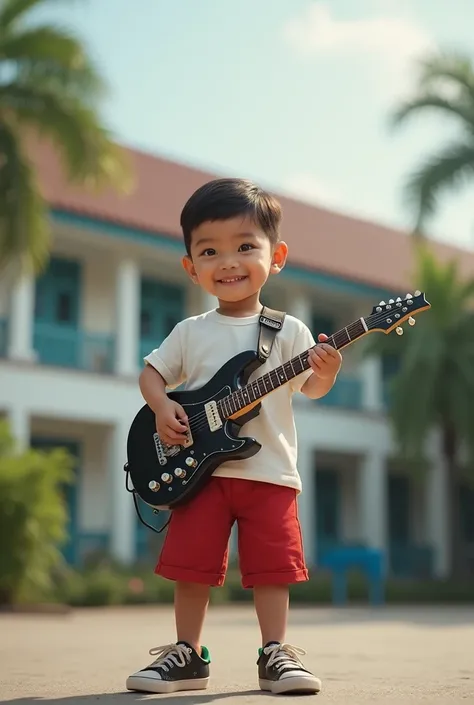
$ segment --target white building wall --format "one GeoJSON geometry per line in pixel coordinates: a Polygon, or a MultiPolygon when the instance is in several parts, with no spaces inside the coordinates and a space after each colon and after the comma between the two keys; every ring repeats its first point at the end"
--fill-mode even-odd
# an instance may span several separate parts
{"type": "MultiPolygon", "coordinates": [[[[83,263],[83,296],[81,304],[82,329],[91,333],[114,334],[117,346],[117,375],[105,375],[38,365],[25,354],[32,336],[31,322],[32,310],[24,289],[9,299],[4,283],[0,283],[0,316],[16,305],[16,343],[10,350],[11,360],[0,360],[0,410],[9,413],[15,433],[23,445],[27,445],[31,431],[43,430],[50,436],[53,429],[83,440],[83,462],[80,488],[79,517],[82,530],[93,532],[110,530],[113,553],[124,561],[133,560],[136,519],[132,498],[125,490],[123,468],[126,438],[131,421],[143,402],[137,383],[139,368],[135,361],[138,342],[139,302],[137,295],[144,259],[149,273],[153,270],[153,258],[133,249],[127,254],[122,243],[115,248],[109,240],[106,249],[74,245],[83,263]]],[[[314,499],[315,493],[316,451],[351,454],[361,459],[360,468],[342,474],[343,492],[343,536],[349,540],[363,540],[374,546],[386,546],[386,534],[383,495],[386,460],[394,451],[388,422],[382,411],[381,375],[378,360],[357,354],[358,343],[344,352],[344,371],[360,374],[363,381],[364,410],[353,411],[331,408],[299,396],[294,402],[295,418],[299,436],[299,468],[304,488],[299,504],[306,551],[310,559],[315,555],[316,521],[314,499]]],[[[331,303],[307,290],[289,284],[267,303],[284,308],[310,325],[313,301],[319,313],[336,314],[336,325],[342,326],[362,313],[349,296],[343,306],[338,300],[331,303]]],[[[416,528],[437,546],[437,574],[444,574],[448,558],[448,548],[445,538],[446,521],[443,506],[442,470],[437,466],[430,477],[427,493],[429,508],[428,517],[416,528]]],[[[187,286],[188,316],[214,308],[217,302],[189,282],[187,286]]],[[[184,282],[179,262],[163,264],[155,251],[156,267],[161,277],[184,282]]]]}

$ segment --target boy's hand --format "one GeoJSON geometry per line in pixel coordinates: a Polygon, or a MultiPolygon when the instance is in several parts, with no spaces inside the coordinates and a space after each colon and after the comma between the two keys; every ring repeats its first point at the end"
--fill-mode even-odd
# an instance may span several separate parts
{"type": "Polygon", "coordinates": [[[187,440],[186,435],[188,418],[182,406],[176,402],[166,397],[157,409],[155,409],[156,424],[156,428],[162,442],[172,445],[182,444],[187,440]]]}
{"type": "Polygon", "coordinates": [[[309,363],[315,375],[320,379],[334,379],[340,370],[342,362],[342,357],[340,353],[331,346],[323,343],[329,338],[324,334],[318,334],[318,345],[309,351],[309,363]]]}

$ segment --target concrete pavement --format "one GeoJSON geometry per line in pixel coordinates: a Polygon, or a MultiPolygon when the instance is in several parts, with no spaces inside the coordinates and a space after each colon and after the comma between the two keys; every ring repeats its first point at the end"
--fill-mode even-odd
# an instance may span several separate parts
{"type": "MultiPolygon", "coordinates": [[[[256,690],[256,662],[259,634],[252,607],[215,607],[210,608],[204,641],[212,653],[211,687],[207,691],[180,693],[169,696],[135,694],[125,691],[124,685],[127,674],[149,663],[148,649],[174,640],[173,613],[169,607],[143,607],[77,610],[65,615],[0,615],[0,703],[13,705],[130,705],[152,699],[176,705],[264,705],[277,700],[286,703],[295,697],[267,695],[256,690]]],[[[466,608],[418,608],[350,609],[341,610],[293,608],[287,641],[308,651],[303,660],[323,681],[323,690],[319,696],[300,696],[318,703],[324,702],[342,705],[364,705],[368,703],[454,703],[474,705],[474,609],[466,608]]]]}

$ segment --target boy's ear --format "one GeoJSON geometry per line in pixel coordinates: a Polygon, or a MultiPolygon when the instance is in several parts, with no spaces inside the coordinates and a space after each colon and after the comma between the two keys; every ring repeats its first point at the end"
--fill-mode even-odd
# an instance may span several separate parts
{"type": "Polygon", "coordinates": [[[198,284],[198,280],[194,265],[192,260],[189,255],[185,255],[182,259],[182,265],[185,270],[193,282],[193,283],[198,284]]]}
{"type": "Polygon", "coordinates": [[[283,241],[277,242],[277,244],[273,252],[271,269],[271,273],[276,274],[280,272],[285,266],[288,253],[288,245],[283,241]]]}

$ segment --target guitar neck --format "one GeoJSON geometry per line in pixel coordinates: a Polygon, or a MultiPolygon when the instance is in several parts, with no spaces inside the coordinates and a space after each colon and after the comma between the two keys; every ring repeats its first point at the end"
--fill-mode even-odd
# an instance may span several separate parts
{"type": "MultiPolygon", "coordinates": [[[[240,415],[258,403],[260,399],[274,391],[305,371],[310,367],[308,360],[310,348],[295,357],[230,394],[218,402],[219,411],[222,417],[229,418],[240,415]]],[[[363,317],[341,329],[329,337],[326,343],[338,350],[346,347],[369,332],[367,325],[363,317]]]]}

